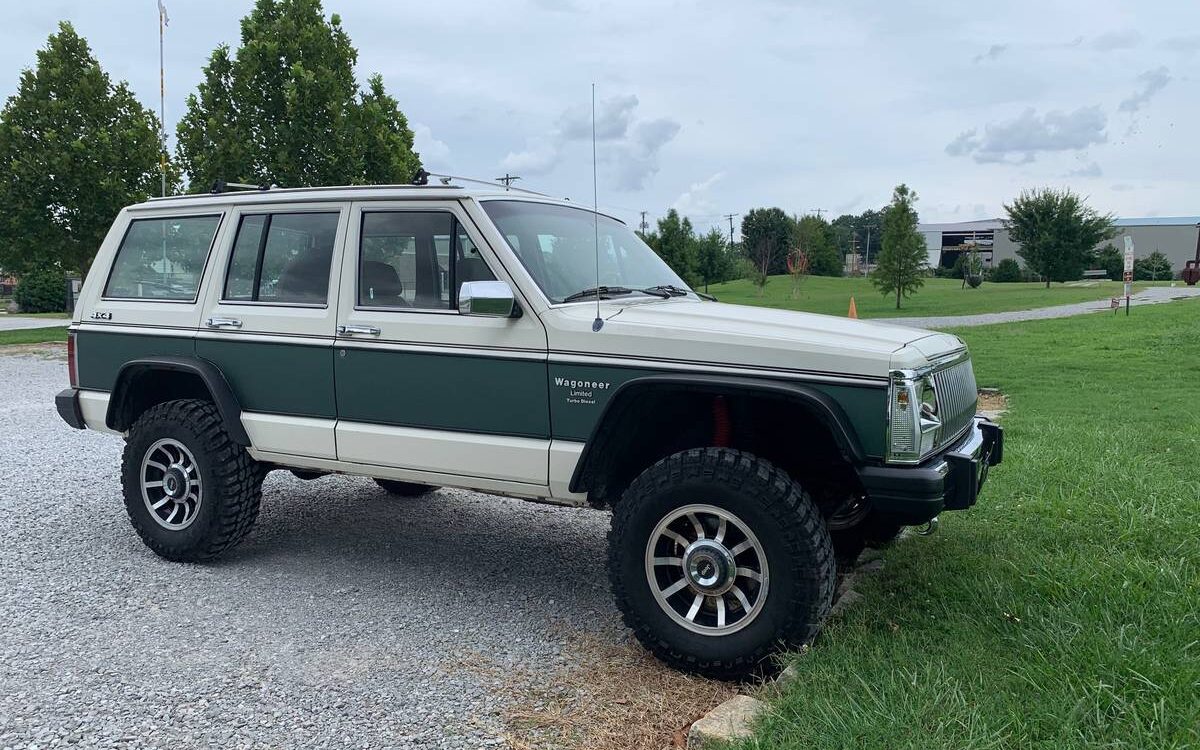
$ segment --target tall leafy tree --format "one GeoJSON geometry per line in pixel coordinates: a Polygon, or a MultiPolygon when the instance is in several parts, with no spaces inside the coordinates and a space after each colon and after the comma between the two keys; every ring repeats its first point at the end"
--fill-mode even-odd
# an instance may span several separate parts
{"type": "Polygon", "coordinates": [[[1116,235],[1112,214],[1101,214],[1088,206],[1082,197],[1068,189],[1042,188],[1024,191],[1011,203],[1004,206],[1007,215],[1004,224],[1012,240],[1020,244],[1017,254],[1024,260],[1027,267],[1044,277],[1047,289],[1052,281],[1077,280],[1093,258],[1094,247],[1116,235]]]}
{"type": "Polygon", "coordinates": [[[205,80],[188,99],[187,112],[178,125],[178,158],[190,177],[192,190],[206,190],[218,179],[290,186],[409,182],[421,164],[413,146],[413,135],[396,100],[387,93],[379,76],[370,77],[366,91],[360,91],[353,72],[358,55],[336,14],[325,18],[320,0],[257,0],[253,11],[241,21],[241,46],[233,57],[227,47],[217,47],[205,68],[205,80]]]}
{"type": "Polygon", "coordinates": [[[807,215],[799,219],[796,226],[796,244],[803,252],[808,262],[808,273],[819,276],[841,276],[844,268],[842,253],[837,249],[835,233],[831,224],[819,216],[807,215]]]}
{"type": "Polygon", "coordinates": [[[883,295],[895,294],[896,308],[900,309],[902,297],[910,296],[922,287],[928,258],[924,238],[918,230],[918,215],[915,209],[917,195],[902,183],[894,189],[892,200],[883,212],[881,249],[871,281],[883,295]]]}
{"type": "Polygon", "coordinates": [[[139,202],[159,191],[161,146],[158,118],[139,103],[125,82],[113,83],[93,55],[86,41],[65,21],[37,54],[36,68],[23,70],[17,94],[9,98],[0,116],[0,212],[0,268],[17,273],[54,267],[62,271],[86,273],[116,214],[127,204],[139,202]]]}
{"type": "Polygon", "coordinates": [[[665,217],[658,220],[656,230],[648,238],[648,243],[655,251],[679,276],[690,284],[698,278],[696,251],[696,240],[693,227],[688,217],[681,217],[675,209],[670,209],[665,217]]]}
{"type": "Polygon", "coordinates": [[[741,225],[742,245],[747,255],[756,266],[760,274],[775,275],[786,273],[786,256],[795,239],[796,227],[795,222],[780,207],[751,209],[743,218],[741,225]]]}
{"type": "Polygon", "coordinates": [[[737,272],[737,264],[726,237],[719,229],[715,227],[706,234],[698,237],[695,241],[696,271],[707,292],[708,283],[719,283],[734,278],[737,272]]]}

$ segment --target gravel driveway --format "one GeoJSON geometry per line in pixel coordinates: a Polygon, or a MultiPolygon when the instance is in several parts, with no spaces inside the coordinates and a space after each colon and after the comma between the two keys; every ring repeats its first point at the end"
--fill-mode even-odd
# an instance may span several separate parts
{"type": "Polygon", "coordinates": [[[245,542],[214,565],[188,565],[163,562],[142,545],[127,523],[117,480],[121,440],[67,427],[53,410],[53,395],[67,383],[62,356],[0,353],[0,602],[0,748],[78,742],[85,746],[168,747],[476,747],[502,744],[506,673],[514,671],[544,680],[567,659],[568,634],[582,633],[616,645],[626,637],[610,599],[603,563],[608,514],[590,510],[560,509],[467,492],[444,490],[417,500],[393,499],[366,479],[331,477],[305,483],[279,471],[268,476],[258,525],[245,542]]]}

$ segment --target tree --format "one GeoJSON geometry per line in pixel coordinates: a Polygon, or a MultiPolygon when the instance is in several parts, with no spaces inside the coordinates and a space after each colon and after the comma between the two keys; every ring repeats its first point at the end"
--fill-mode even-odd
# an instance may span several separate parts
{"type": "Polygon", "coordinates": [[[162,148],[158,118],[139,103],[125,82],[113,83],[93,55],[87,43],[66,21],[37,54],[36,68],[23,70],[17,94],[9,98],[0,116],[0,203],[3,207],[0,229],[0,266],[13,273],[56,267],[62,271],[86,273],[116,214],[126,205],[139,202],[159,191],[162,148]]]}
{"type": "Polygon", "coordinates": [[[972,244],[958,259],[962,261],[961,274],[963,282],[961,288],[965,289],[968,285],[972,288],[976,288],[981,285],[983,278],[983,262],[976,245],[972,244]]]}
{"type": "Polygon", "coordinates": [[[801,247],[797,247],[788,252],[787,262],[788,272],[792,279],[792,298],[795,299],[799,298],[800,288],[804,278],[810,273],[810,261],[806,252],[801,247]]]}
{"type": "Polygon", "coordinates": [[[421,164],[413,148],[413,135],[395,99],[387,94],[378,74],[369,78],[367,91],[360,91],[353,71],[358,56],[336,13],[326,20],[319,0],[257,0],[253,11],[241,21],[241,46],[233,58],[227,46],[217,47],[204,69],[205,79],[187,101],[187,111],[177,127],[177,158],[189,175],[191,191],[207,190],[217,180],[296,186],[410,182],[421,164]]]}
{"type": "Polygon", "coordinates": [[[902,183],[894,189],[892,201],[885,210],[883,215],[881,249],[872,281],[882,295],[895,294],[897,310],[901,305],[901,299],[915,293],[924,283],[923,275],[927,261],[927,253],[924,238],[918,230],[918,216],[914,206],[918,196],[902,183]]]}
{"type": "Polygon", "coordinates": [[[867,262],[877,257],[881,248],[881,240],[882,212],[874,209],[868,209],[857,215],[843,214],[832,222],[836,246],[843,256],[856,252],[867,262]]]}
{"type": "Polygon", "coordinates": [[[748,257],[755,265],[756,270],[769,276],[786,273],[786,252],[793,244],[796,229],[794,221],[780,208],[757,208],[749,211],[743,218],[741,226],[742,245],[748,257]],[[764,258],[770,261],[765,268],[761,262],[764,258]]]}
{"type": "Polygon", "coordinates": [[[696,240],[691,222],[688,218],[680,216],[676,209],[670,209],[666,216],[657,221],[657,230],[647,238],[648,244],[682,279],[690,284],[697,278],[696,240]]]}
{"type": "Polygon", "coordinates": [[[717,228],[713,228],[706,234],[696,239],[694,256],[696,261],[696,272],[703,283],[707,292],[709,283],[719,283],[733,278],[737,274],[736,260],[724,234],[717,228]]]}
{"type": "Polygon", "coordinates": [[[1003,223],[1013,241],[1020,244],[1017,254],[1025,261],[1026,266],[1044,277],[1047,289],[1052,281],[1078,280],[1092,257],[1093,250],[1098,244],[1115,236],[1112,214],[1102,215],[1086,205],[1084,199],[1068,189],[1042,188],[1024,191],[1009,205],[1005,205],[1007,216],[1003,223]]]}
{"type": "Polygon", "coordinates": [[[1096,267],[1104,269],[1108,280],[1119,281],[1123,279],[1124,262],[1123,255],[1112,243],[1107,243],[1097,250],[1093,262],[1096,267]]]}
{"type": "Polygon", "coordinates": [[[1156,250],[1145,258],[1135,259],[1133,272],[1135,280],[1144,281],[1168,280],[1174,276],[1169,259],[1161,252],[1156,250]]]}
{"type": "Polygon", "coordinates": [[[819,276],[842,276],[844,268],[843,256],[837,248],[835,232],[829,222],[818,216],[809,215],[800,218],[796,225],[796,243],[804,252],[807,257],[810,273],[819,276]]]}

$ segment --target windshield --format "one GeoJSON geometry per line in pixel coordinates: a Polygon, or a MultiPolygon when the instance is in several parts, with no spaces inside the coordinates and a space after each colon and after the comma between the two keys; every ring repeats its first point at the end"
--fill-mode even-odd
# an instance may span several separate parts
{"type": "Polygon", "coordinates": [[[564,206],[521,201],[481,201],[482,206],[541,290],[553,302],[561,302],[567,297],[598,286],[633,289],[666,286],[688,289],[687,285],[632,231],[620,222],[602,215],[598,217],[599,245],[599,277],[597,285],[595,215],[591,211],[564,206]]]}

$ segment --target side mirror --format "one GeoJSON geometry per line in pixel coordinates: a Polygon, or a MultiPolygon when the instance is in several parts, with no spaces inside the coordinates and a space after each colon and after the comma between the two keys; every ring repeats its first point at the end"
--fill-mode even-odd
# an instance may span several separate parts
{"type": "Polygon", "coordinates": [[[515,295],[506,281],[468,281],[461,284],[458,297],[459,312],[464,315],[496,317],[511,317],[516,307],[515,295]]]}

